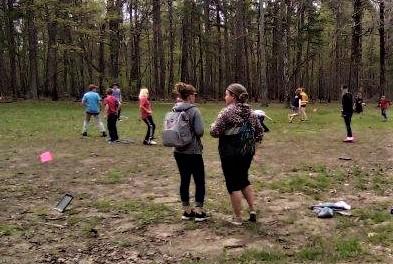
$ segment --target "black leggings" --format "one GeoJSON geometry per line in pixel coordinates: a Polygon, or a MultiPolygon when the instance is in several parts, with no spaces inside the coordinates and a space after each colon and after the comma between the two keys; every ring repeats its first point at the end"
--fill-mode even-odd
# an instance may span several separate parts
{"type": "Polygon", "coordinates": [[[116,124],[118,117],[116,113],[111,113],[113,114],[109,114],[107,118],[107,126],[110,138],[110,141],[115,141],[119,139],[118,135],[117,130],[116,124]]]}
{"type": "Polygon", "coordinates": [[[156,127],[151,115],[146,118],[142,120],[147,124],[147,132],[144,141],[147,142],[151,141],[153,139],[155,131],[155,127],[156,127]]]}
{"type": "Polygon", "coordinates": [[[387,118],[386,109],[382,109],[381,107],[381,114],[386,120],[387,118]]]}
{"type": "Polygon", "coordinates": [[[343,116],[345,123],[347,131],[347,137],[352,137],[351,122],[351,120],[352,114],[348,114],[346,113],[344,114],[343,115],[343,116]]]}
{"type": "Polygon", "coordinates": [[[181,181],[180,184],[180,192],[181,200],[184,207],[190,205],[189,198],[189,187],[192,175],[194,180],[195,186],[195,202],[197,207],[203,207],[204,202],[205,190],[205,179],[204,162],[201,154],[184,154],[176,152],[175,151],[174,155],[180,174],[181,181]]]}

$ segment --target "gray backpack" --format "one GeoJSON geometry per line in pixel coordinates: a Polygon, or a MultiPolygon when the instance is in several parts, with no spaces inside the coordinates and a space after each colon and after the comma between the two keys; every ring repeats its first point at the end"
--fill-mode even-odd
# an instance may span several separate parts
{"type": "Polygon", "coordinates": [[[174,107],[171,112],[169,112],[165,115],[164,122],[163,132],[162,137],[163,145],[169,147],[183,147],[191,143],[193,139],[193,132],[192,132],[190,116],[189,116],[186,111],[196,106],[190,106],[190,107],[181,111],[177,111],[174,107]]]}

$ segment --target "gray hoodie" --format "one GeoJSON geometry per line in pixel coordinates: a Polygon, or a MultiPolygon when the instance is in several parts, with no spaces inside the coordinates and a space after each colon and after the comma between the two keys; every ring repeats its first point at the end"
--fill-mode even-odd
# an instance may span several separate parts
{"type": "Polygon", "coordinates": [[[201,138],[203,136],[204,132],[204,124],[202,118],[202,116],[198,108],[193,104],[192,104],[185,102],[179,102],[174,105],[175,110],[179,111],[186,110],[186,112],[189,116],[191,121],[191,126],[192,130],[194,133],[193,141],[191,143],[184,147],[179,148],[175,148],[175,152],[186,154],[202,154],[202,150],[203,148],[200,137],[201,138]]]}

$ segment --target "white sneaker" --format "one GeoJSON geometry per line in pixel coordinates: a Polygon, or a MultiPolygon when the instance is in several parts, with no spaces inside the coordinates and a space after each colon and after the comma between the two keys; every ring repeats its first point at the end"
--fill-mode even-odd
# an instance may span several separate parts
{"type": "Polygon", "coordinates": [[[242,219],[234,216],[233,216],[227,221],[230,223],[236,226],[241,226],[243,224],[242,219]]]}
{"type": "Polygon", "coordinates": [[[151,140],[147,143],[150,145],[157,145],[157,142],[156,142],[152,140],[151,140]]]}

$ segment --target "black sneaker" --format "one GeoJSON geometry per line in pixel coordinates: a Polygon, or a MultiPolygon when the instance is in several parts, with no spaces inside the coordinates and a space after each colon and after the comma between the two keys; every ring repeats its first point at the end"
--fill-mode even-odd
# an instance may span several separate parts
{"type": "Polygon", "coordinates": [[[249,215],[249,220],[247,221],[252,222],[254,222],[254,224],[257,220],[257,216],[255,211],[251,211],[249,215]]]}
{"type": "Polygon", "coordinates": [[[82,135],[82,136],[87,137],[87,132],[83,132],[82,135]]]}
{"type": "Polygon", "coordinates": [[[201,213],[195,213],[195,222],[202,222],[207,220],[208,218],[207,214],[206,213],[202,211],[201,213]]]}
{"type": "Polygon", "coordinates": [[[186,211],[185,210],[182,216],[182,220],[191,220],[195,217],[195,213],[192,209],[189,213],[186,211]]]}
{"type": "Polygon", "coordinates": [[[106,132],[102,132],[102,137],[107,137],[107,136],[106,132]]]}

